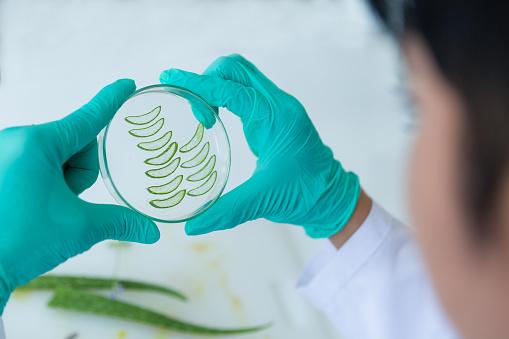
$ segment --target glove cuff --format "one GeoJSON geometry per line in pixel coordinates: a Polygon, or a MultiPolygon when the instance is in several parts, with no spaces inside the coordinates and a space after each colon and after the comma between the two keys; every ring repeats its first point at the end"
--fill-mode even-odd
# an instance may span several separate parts
{"type": "Polygon", "coordinates": [[[311,238],[327,238],[339,232],[346,224],[350,219],[356,207],[360,196],[361,190],[359,179],[355,173],[351,172],[345,172],[338,161],[335,161],[338,167],[333,178],[325,190],[321,198],[314,211],[316,223],[303,225],[306,232],[311,238]]]}

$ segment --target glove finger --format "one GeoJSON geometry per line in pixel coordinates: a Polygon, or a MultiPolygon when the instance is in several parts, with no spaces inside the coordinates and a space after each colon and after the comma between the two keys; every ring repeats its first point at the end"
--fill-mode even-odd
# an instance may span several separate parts
{"type": "Polygon", "coordinates": [[[85,105],[73,113],[58,121],[54,122],[54,126],[59,139],[58,149],[60,158],[62,164],[96,138],[100,131],[105,127],[125,101],[136,89],[134,81],[130,79],[121,79],[105,87],[93,98],[85,105]]]}
{"type": "Polygon", "coordinates": [[[267,99],[254,89],[243,85],[233,81],[225,80],[215,76],[200,75],[176,69],[171,69],[162,72],[160,76],[161,83],[168,84],[185,88],[195,93],[201,97],[212,106],[225,107],[230,111],[241,118],[243,122],[248,122],[254,112],[259,111],[267,112],[270,108],[267,99]]]}
{"type": "Polygon", "coordinates": [[[213,62],[203,73],[205,75],[217,76],[223,79],[235,81],[248,87],[251,87],[266,95],[275,90],[279,90],[275,84],[269,79],[250,62],[239,54],[232,54],[232,55],[220,57],[213,62]]]}
{"type": "Polygon", "coordinates": [[[111,205],[104,205],[87,203],[86,210],[87,215],[90,225],[87,225],[87,230],[91,230],[94,243],[109,239],[121,241],[126,241],[147,244],[152,244],[158,241],[160,237],[160,233],[158,228],[154,222],[147,218],[123,206],[111,205]]]}
{"type": "MultiPolygon", "coordinates": [[[[216,121],[216,119],[214,115],[208,109],[208,107],[204,107],[203,103],[196,103],[190,100],[192,111],[196,119],[200,122],[202,122],[205,128],[208,129],[212,128],[216,121]]],[[[217,115],[218,111],[217,107],[213,107],[214,110],[217,115]]]]}
{"type": "Polygon", "coordinates": [[[81,194],[84,191],[92,186],[96,181],[99,173],[98,152],[98,145],[96,140],[92,140],[83,150],[72,156],[66,164],[64,172],[64,177],[69,188],[77,195],[81,194]]]}
{"type": "Polygon", "coordinates": [[[185,228],[186,234],[191,235],[199,235],[209,233],[214,231],[230,229],[249,221],[264,217],[268,214],[270,194],[264,190],[265,184],[255,176],[250,179],[223,196],[209,209],[202,214],[186,223],[185,228]]]}

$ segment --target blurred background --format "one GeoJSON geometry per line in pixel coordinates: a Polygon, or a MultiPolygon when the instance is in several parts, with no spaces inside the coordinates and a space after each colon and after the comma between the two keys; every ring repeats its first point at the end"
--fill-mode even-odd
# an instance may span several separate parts
{"type": "MultiPolygon", "coordinates": [[[[61,118],[85,103],[103,86],[119,78],[128,77],[136,80],[138,87],[157,83],[160,71],[174,67],[200,73],[218,56],[241,53],[256,65],[281,88],[295,96],[303,103],[322,138],[346,168],[357,173],[366,192],[394,215],[409,224],[406,202],[406,171],[413,134],[412,121],[401,80],[404,72],[396,45],[383,31],[363,0],[184,0],[2,0],[1,5],[0,100],[0,129],[8,126],[39,123],[61,118]]],[[[323,241],[309,239],[299,227],[256,220],[229,231],[197,237],[186,237],[182,224],[160,225],[162,239],[154,246],[134,245],[119,250],[106,241],[58,267],[54,273],[138,279],[178,288],[191,298],[187,304],[146,294],[126,293],[122,299],[197,323],[225,327],[253,325],[273,321],[275,325],[267,331],[241,337],[248,338],[341,338],[341,334],[296,293],[294,286],[306,264],[323,241]]],[[[124,321],[49,309],[45,305],[52,295],[48,293],[14,293],[3,315],[8,338],[192,338],[177,333],[124,321]]],[[[226,191],[231,190],[249,177],[254,169],[255,160],[244,139],[239,119],[223,109],[220,113],[229,135],[232,149],[231,175],[226,191]]],[[[100,179],[82,198],[99,203],[115,203],[100,179]]]]}

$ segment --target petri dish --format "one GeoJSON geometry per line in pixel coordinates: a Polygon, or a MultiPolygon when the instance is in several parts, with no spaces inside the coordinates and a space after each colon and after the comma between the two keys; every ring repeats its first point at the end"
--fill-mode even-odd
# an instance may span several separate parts
{"type": "Polygon", "coordinates": [[[99,136],[99,158],[101,175],[108,190],[118,203],[130,208],[155,221],[167,223],[183,222],[198,216],[213,205],[221,195],[225,187],[229,176],[231,157],[229,140],[224,126],[215,110],[197,95],[186,89],[169,85],[152,85],[138,90],[129,97],[99,136]]]}

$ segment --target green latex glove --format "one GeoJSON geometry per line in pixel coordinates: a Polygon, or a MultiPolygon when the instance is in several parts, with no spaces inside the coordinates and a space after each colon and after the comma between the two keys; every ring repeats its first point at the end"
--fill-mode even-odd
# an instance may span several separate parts
{"type": "Polygon", "coordinates": [[[232,228],[247,221],[263,218],[276,222],[294,224],[303,226],[308,235],[314,238],[329,237],[342,229],[352,215],[360,194],[359,178],[352,172],[345,172],[340,163],[334,159],[332,151],[323,144],[304,108],[295,98],[280,89],[260,72],[255,66],[239,55],[218,58],[202,75],[171,69],[161,73],[160,82],[183,87],[197,94],[213,106],[225,107],[241,119],[245,136],[251,150],[258,158],[255,172],[249,180],[223,196],[206,212],[186,224],[186,234],[195,235],[232,228]]]}
{"type": "Polygon", "coordinates": [[[159,238],[159,230],[153,222],[122,206],[92,204],[79,199],[78,195],[92,185],[96,180],[99,172],[96,136],[105,126],[136,87],[133,80],[123,79],[105,87],[88,104],[61,120],[40,125],[14,127],[0,131],[0,308],[2,312],[11,292],[17,287],[52,269],[68,259],[89,249],[96,243],[108,239],[146,243],[155,243],[159,238]]]}

